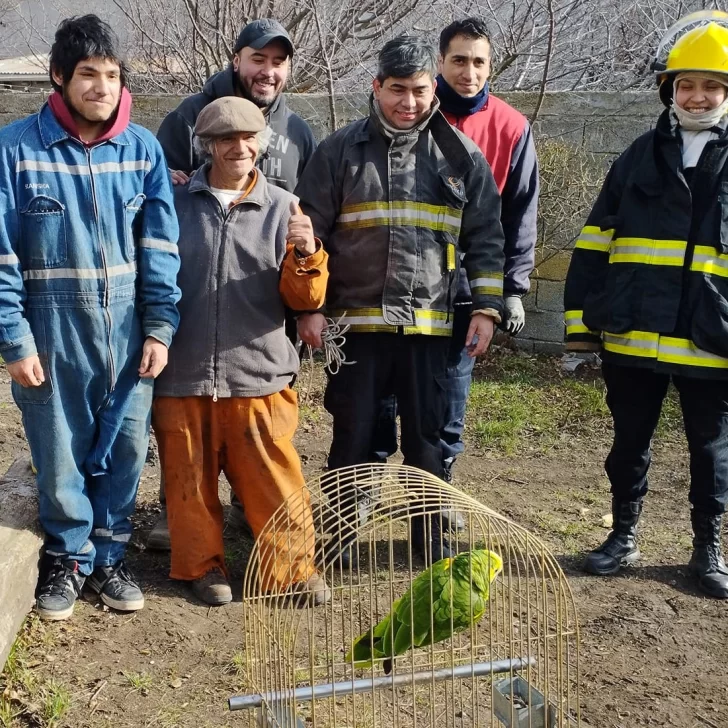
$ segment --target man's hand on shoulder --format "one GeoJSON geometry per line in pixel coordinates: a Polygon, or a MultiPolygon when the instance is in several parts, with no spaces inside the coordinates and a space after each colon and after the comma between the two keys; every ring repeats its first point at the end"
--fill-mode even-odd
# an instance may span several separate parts
{"type": "Polygon", "coordinates": [[[173,185],[184,185],[189,182],[190,176],[184,172],[180,170],[173,170],[169,169],[173,185]]]}

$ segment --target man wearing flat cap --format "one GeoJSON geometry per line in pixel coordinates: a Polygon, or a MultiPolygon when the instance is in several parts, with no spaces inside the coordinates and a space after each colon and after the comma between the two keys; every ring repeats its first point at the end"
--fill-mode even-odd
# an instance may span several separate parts
{"type": "Polygon", "coordinates": [[[252,21],[242,29],[234,46],[234,55],[229,66],[211,77],[204,86],[202,92],[187,98],[163,120],[158,133],[158,139],[164,151],[175,182],[185,182],[189,175],[203,163],[193,144],[193,130],[199,113],[215,99],[230,96],[236,96],[248,99],[261,109],[268,125],[270,137],[267,151],[258,159],[258,165],[270,183],[292,192],[316,146],[314,135],[306,122],[288,108],[283,91],[287,82],[294,50],[290,36],[278,21],[269,18],[252,21]]]}
{"type": "Polygon", "coordinates": [[[242,504],[261,550],[260,587],[265,592],[290,590],[299,598],[319,605],[331,594],[314,567],[314,527],[309,506],[291,515],[282,541],[262,531],[271,516],[290,495],[305,490],[300,461],[292,442],[298,418],[296,393],[289,386],[298,371],[299,358],[284,329],[285,305],[295,311],[320,309],[328,280],[327,255],[314,237],[311,220],[300,212],[296,196],[269,183],[255,165],[266,136],[265,118],[257,105],[238,97],[222,97],[201,110],[194,129],[197,152],[209,160],[193,174],[188,184],[175,187],[175,204],[180,226],[180,325],[174,345],[170,348],[167,375],[157,379],[153,415],[166,491],[171,548],[171,577],[191,582],[195,595],[209,604],[224,604],[231,600],[223,549],[223,512],[218,496],[218,478],[222,471],[242,504]]]}
{"type": "MultiPolygon", "coordinates": [[[[230,66],[209,78],[201,92],[186,99],[164,119],[158,132],[158,139],[164,151],[174,184],[184,184],[203,161],[193,143],[193,132],[199,113],[216,99],[230,96],[248,99],[261,109],[267,123],[269,137],[266,151],[259,154],[257,164],[269,183],[292,193],[316,146],[315,138],[307,123],[288,108],[283,91],[287,81],[294,49],[290,36],[282,25],[274,19],[258,19],[243,27],[234,46],[234,54],[230,66]]],[[[149,537],[148,548],[169,550],[169,538],[164,507],[164,487],[162,483],[160,494],[163,510],[149,537]]],[[[245,514],[233,494],[230,523],[239,528],[246,528],[245,514]]],[[[295,321],[289,316],[287,330],[290,337],[295,340],[295,321]]]]}

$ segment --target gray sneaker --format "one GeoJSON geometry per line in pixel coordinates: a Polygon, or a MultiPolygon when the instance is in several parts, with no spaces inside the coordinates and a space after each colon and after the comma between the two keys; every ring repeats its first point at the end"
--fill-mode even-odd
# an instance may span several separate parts
{"type": "Polygon", "coordinates": [[[104,603],[113,608],[120,611],[136,611],[144,608],[144,597],[141,590],[122,559],[113,566],[106,566],[96,567],[91,576],[87,579],[86,584],[90,590],[97,594],[104,603]]]}
{"type": "Polygon", "coordinates": [[[167,512],[166,508],[162,508],[158,519],[149,535],[147,542],[147,548],[151,550],[166,551],[171,551],[171,545],[167,519],[167,512]]]}
{"type": "Polygon", "coordinates": [[[201,577],[191,582],[193,593],[201,600],[207,604],[216,606],[226,604],[232,602],[232,594],[230,586],[225,576],[219,568],[214,568],[201,577]]]}
{"type": "Polygon", "coordinates": [[[78,572],[78,563],[73,560],[64,560],[59,557],[53,557],[46,555],[41,564],[41,573],[36,596],[36,611],[41,619],[55,621],[64,620],[70,617],[73,611],[76,599],[80,596],[86,578],[78,572]]]}

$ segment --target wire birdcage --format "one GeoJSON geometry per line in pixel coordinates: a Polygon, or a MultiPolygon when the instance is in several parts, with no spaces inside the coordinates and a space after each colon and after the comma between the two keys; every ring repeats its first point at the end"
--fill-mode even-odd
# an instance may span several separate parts
{"type": "Polygon", "coordinates": [[[579,631],[573,593],[556,561],[540,539],[464,493],[423,471],[405,466],[371,464],[329,471],[310,483],[307,491],[288,500],[273,516],[256,542],[246,572],[243,595],[247,694],[230,698],[230,709],[251,709],[250,725],[286,728],[361,728],[413,726],[420,728],[510,727],[553,728],[580,726],[579,687],[579,631]],[[484,548],[500,556],[504,568],[491,584],[486,613],[466,629],[430,646],[411,649],[389,661],[376,660],[371,668],[360,669],[348,653],[355,639],[383,619],[435,557],[416,553],[410,535],[416,521],[427,523],[427,544],[432,537],[461,554],[484,548]],[[300,589],[301,581],[315,568],[327,580],[331,598],[320,606],[300,589]],[[457,512],[461,515],[460,530],[454,530],[457,512]]]}

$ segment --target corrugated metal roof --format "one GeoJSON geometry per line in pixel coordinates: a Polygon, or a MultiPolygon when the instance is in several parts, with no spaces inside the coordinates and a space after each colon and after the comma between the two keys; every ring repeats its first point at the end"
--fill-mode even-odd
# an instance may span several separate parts
{"type": "Polygon", "coordinates": [[[47,59],[31,55],[12,58],[0,59],[0,78],[16,78],[21,77],[42,78],[48,76],[48,70],[47,59]]]}

